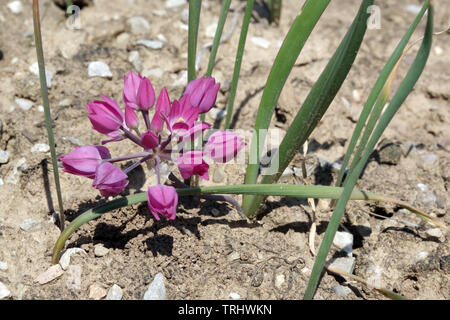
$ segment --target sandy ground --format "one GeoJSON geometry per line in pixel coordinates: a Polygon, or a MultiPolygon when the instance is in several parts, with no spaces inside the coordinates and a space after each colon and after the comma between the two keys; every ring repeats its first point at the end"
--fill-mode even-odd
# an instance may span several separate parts
{"type": "MultiPolygon", "coordinates": [[[[74,299],[103,298],[113,283],[121,287],[124,299],[141,299],[157,273],[164,274],[168,299],[230,299],[230,293],[238,294],[241,299],[301,299],[314,261],[308,243],[312,212],[306,200],[269,197],[262,213],[255,222],[243,220],[229,204],[185,198],[180,202],[176,221],[155,221],[145,204],[117,210],[85,225],[67,241],[67,248],[82,248],[87,254],[74,254],[67,270],[43,286],[34,280],[51,266],[51,252],[59,233],[51,214],[57,198],[48,199],[49,189],[55,196],[49,152],[31,151],[47,142],[39,83],[30,66],[36,62],[31,7],[23,1],[23,11],[14,14],[7,6],[0,6],[0,49],[3,54],[0,65],[0,119],[2,123],[0,148],[10,153],[7,162],[0,165],[0,203],[0,282],[10,290],[10,299],[74,299]],[[31,101],[32,107],[24,111],[16,102],[17,97],[31,101]],[[21,226],[27,218],[33,220],[36,231],[25,231],[21,226]],[[98,256],[94,253],[96,246],[109,249],[98,256]]],[[[97,0],[81,9],[81,30],[67,29],[64,13],[50,0],[41,0],[42,29],[47,68],[53,75],[49,92],[58,154],[68,153],[78,144],[99,144],[103,137],[91,129],[85,105],[103,93],[121,101],[123,75],[132,69],[148,75],[157,91],[166,86],[172,99],[179,97],[184,88],[183,78],[187,63],[187,33],[183,11],[188,4],[166,9],[165,1],[133,0],[97,0]],[[101,60],[109,66],[112,77],[88,77],[88,63],[101,60]],[[134,30],[127,21],[136,16],[144,17],[150,25],[134,30]],[[162,49],[151,49],[137,43],[141,39],[162,41],[162,49]]],[[[447,222],[450,156],[449,61],[450,41],[447,33],[435,37],[428,64],[420,80],[384,134],[403,153],[394,164],[386,162],[386,152],[379,146],[358,184],[358,188],[381,193],[409,202],[447,222]],[[417,184],[425,184],[429,192],[422,191],[417,184]]],[[[353,233],[354,274],[408,297],[416,299],[449,299],[449,247],[446,234],[437,232],[411,214],[391,205],[356,202],[349,204],[340,230],[353,233]]],[[[416,0],[400,1],[380,1],[381,29],[369,30],[350,74],[329,110],[311,136],[308,167],[322,158],[333,164],[341,159],[361,109],[383,65],[415,16],[406,6],[421,4],[416,0]]],[[[271,125],[285,131],[353,19],[358,7],[359,0],[333,1],[312,34],[286,84],[271,125]]],[[[250,27],[235,106],[234,129],[251,129],[268,73],[282,40],[305,1],[285,0],[280,26],[269,25],[262,10],[255,10],[250,27]],[[255,36],[268,40],[267,49],[255,44],[255,36]]],[[[243,12],[243,1],[235,1],[224,31],[229,29],[233,15],[239,14],[237,26],[229,40],[221,46],[213,75],[223,84],[217,102],[217,109],[225,109],[243,12]]],[[[64,204],[68,221],[103,200],[87,179],[61,173],[64,204]]],[[[315,299],[385,299],[373,290],[325,273],[315,299]]],[[[220,2],[204,0],[201,16],[198,48],[211,41],[211,26],[218,18],[220,2]]],[[[337,174],[332,168],[319,165],[306,180],[291,174],[280,179],[284,183],[332,184],[337,174]]],[[[244,181],[244,166],[226,165],[223,173],[212,167],[210,174],[214,179],[208,184],[238,184],[244,181]]],[[[146,190],[153,177],[143,169],[136,169],[124,194],[146,190]]],[[[331,214],[325,201],[318,201],[318,223],[315,248],[319,246],[331,214]]],[[[435,31],[447,28],[450,8],[444,1],[436,2],[435,31]]],[[[109,144],[112,154],[123,154],[130,150],[128,143],[109,144]]],[[[416,52],[415,47],[402,63],[398,74],[404,76],[416,52]]],[[[344,253],[334,246],[329,257],[344,257],[344,253]]],[[[206,72],[207,52],[200,66],[199,74],[206,72]]],[[[292,162],[291,170],[301,167],[299,156],[292,162]]],[[[219,126],[224,122],[208,116],[207,120],[219,126]]],[[[420,37],[424,28],[423,22],[412,39],[420,37]]]]}

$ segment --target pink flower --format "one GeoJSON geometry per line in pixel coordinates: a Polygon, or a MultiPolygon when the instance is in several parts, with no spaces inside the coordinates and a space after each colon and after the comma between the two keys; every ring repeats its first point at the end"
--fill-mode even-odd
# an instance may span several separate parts
{"type": "Polygon", "coordinates": [[[124,121],[124,114],[115,100],[111,99],[104,95],[101,97],[106,101],[97,100],[87,103],[87,109],[89,113],[89,118],[91,122],[94,129],[101,133],[112,137],[116,137],[120,133],[119,128],[123,125],[124,121]]]}
{"type": "Polygon", "coordinates": [[[127,175],[120,169],[109,162],[104,162],[97,167],[93,183],[93,187],[99,190],[102,195],[106,197],[110,196],[114,196],[120,193],[129,183],[127,175]]]}
{"type": "Polygon", "coordinates": [[[142,136],[141,140],[142,144],[146,150],[152,149],[158,146],[159,144],[159,138],[155,133],[151,131],[146,131],[142,136]]]}
{"type": "Polygon", "coordinates": [[[176,210],[178,202],[178,195],[175,188],[170,186],[159,185],[149,187],[147,192],[148,206],[150,210],[154,216],[156,220],[160,220],[159,214],[164,216],[171,220],[174,220],[176,216],[176,210]]]}
{"type": "Polygon", "coordinates": [[[179,100],[181,101],[175,100],[173,102],[170,111],[166,119],[167,124],[169,131],[184,131],[192,127],[194,123],[198,118],[199,112],[199,108],[193,107],[190,102],[189,95],[185,95],[179,100]]]}
{"type": "Polygon", "coordinates": [[[94,178],[97,166],[101,163],[103,159],[107,159],[111,157],[109,150],[105,147],[101,146],[77,146],[73,151],[66,155],[60,157],[62,164],[64,168],[63,171],[73,174],[93,179],[94,178]]]}
{"type": "Polygon", "coordinates": [[[125,103],[135,109],[139,109],[148,110],[152,107],[155,101],[155,93],[152,85],[150,81],[146,78],[136,74],[131,71],[128,76],[124,76],[124,82],[123,99],[125,103]]]}
{"type": "Polygon", "coordinates": [[[151,123],[151,127],[155,132],[159,132],[162,131],[164,123],[164,116],[168,117],[170,112],[171,106],[170,99],[166,88],[163,88],[161,91],[156,104],[155,113],[151,123]]]}
{"type": "Polygon", "coordinates": [[[206,180],[209,180],[208,170],[209,166],[203,159],[203,152],[199,150],[194,151],[189,151],[182,154],[177,160],[177,164],[182,177],[186,179],[190,178],[192,175],[196,175],[206,180]]]}
{"type": "Polygon", "coordinates": [[[209,111],[215,104],[215,103],[220,85],[220,83],[216,83],[214,77],[202,77],[196,79],[192,81],[188,84],[184,95],[190,95],[190,101],[193,106],[199,108],[199,113],[205,113],[209,111]]]}
{"type": "Polygon", "coordinates": [[[128,105],[125,105],[125,122],[128,128],[133,129],[137,128],[139,123],[139,120],[137,115],[132,107],[128,105]]]}
{"type": "Polygon", "coordinates": [[[232,132],[228,131],[217,131],[211,135],[208,141],[205,145],[205,153],[217,163],[225,163],[233,159],[237,154],[245,145],[244,139],[232,132]]]}

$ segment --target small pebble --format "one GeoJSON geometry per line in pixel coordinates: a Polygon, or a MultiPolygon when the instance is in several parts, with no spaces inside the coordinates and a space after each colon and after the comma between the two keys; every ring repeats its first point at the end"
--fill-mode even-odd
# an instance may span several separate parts
{"type": "Polygon", "coordinates": [[[34,105],[34,102],[30,100],[21,98],[15,98],[15,102],[22,110],[27,111],[34,105]]]}
{"type": "Polygon", "coordinates": [[[275,277],[275,287],[280,288],[281,288],[281,287],[285,281],[285,276],[282,274],[280,274],[275,277]]]}
{"type": "Polygon", "coordinates": [[[211,214],[215,217],[221,216],[220,215],[220,211],[218,209],[214,208],[211,210],[211,214]]]}
{"type": "Polygon", "coordinates": [[[123,296],[123,290],[118,285],[114,284],[113,285],[109,290],[105,299],[106,300],[121,300],[123,296]]]}
{"type": "Polygon", "coordinates": [[[141,72],[142,68],[142,61],[140,55],[138,51],[131,51],[129,55],[128,60],[133,66],[136,71],[141,72]]]}
{"type": "Polygon", "coordinates": [[[346,272],[350,274],[354,273],[353,272],[354,267],[355,263],[355,258],[353,257],[342,257],[332,260],[332,261],[330,265],[332,268],[346,272]]]}
{"type": "Polygon", "coordinates": [[[104,247],[102,244],[96,244],[94,247],[94,255],[97,257],[102,257],[108,254],[109,253],[109,249],[104,247]]]}
{"type": "Polygon", "coordinates": [[[4,271],[8,270],[8,266],[7,262],[0,261],[0,271],[4,271]]]}
{"type": "Polygon", "coordinates": [[[21,2],[21,1],[16,0],[18,1],[13,1],[9,3],[7,5],[9,9],[12,13],[17,14],[21,13],[23,9],[23,6],[21,2]]]}
{"type": "Polygon", "coordinates": [[[71,254],[82,253],[86,254],[86,251],[80,248],[68,248],[61,257],[59,261],[59,263],[62,269],[66,271],[70,264],[70,262],[71,254]]]}
{"type": "Polygon", "coordinates": [[[61,276],[64,272],[64,271],[59,264],[55,264],[57,265],[53,265],[50,267],[45,271],[37,276],[34,281],[37,282],[42,285],[47,283],[61,276]]]}
{"type": "Polygon", "coordinates": [[[28,232],[33,232],[41,229],[42,227],[42,225],[38,222],[32,219],[24,219],[20,225],[20,228],[25,231],[28,232]]]}
{"type": "Polygon", "coordinates": [[[145,293],[143,299],[146,300],[166,300],[166,296],[165,279],[164,275],[161,273],[157,273],[159,274],[156,274],[152,282],[145,293]]]}
{"type": "Polygon", "coordinates": [[[31,148],[31,152],[34,153],[38,152],[45,153],[49,151],[50,151],[50,146],[48,144],[38,143],[31,148]]]}
{"type": "Polygon", "coordinates": [[[283,171],[282,175],[283,177],[292,176],[294,172],[292,168],[288,167],[283,171]]]}
{"type": "Polygon", "coordinates": [[[130,30],[132,34],[141,35],[139,34],[144,34],[150,32],[150,24],[146,18],[139,16],[136,17],[128,18],[127,23],[130,27],[130,30]]]}
{"type": "Polygon", "coordinates": [[[271,43],[267,40],[263,38],[259,37],[252,37],[251,39],[252,43],[253,43],[258,46],[266,49],[269,48],[270,44],[271,43]]]}
{"type": "Polygon", "coordinates": [[[232,300],[239,300],[241,298],[239,294],[237,293],[231,292],[229,295],[232,300]]]}
{"type": "Polygon", "coordinates": [[[218,108],[212,107],[208,113],[213,119],[219,120],[223,119],[226,115],[226,111],[218,108]]]}
{"type": "Polygon", "coordinates": [[[91,77],[105,77],[110,78],[113,76],[107,64],[101,61],[94,61],[89,63],[88,70],[88,75],[91,77]]]}
{"type": "Polygon", "coordinates": [[[416,202],[417,202],[427,207],[432,207],[436,206],[437,198],[436,194],[430,190],[429,189],[427,185],[420,183],[418,185],[417,183],[417,188],[421,191],[417,194],[416,198],[416,202]]]}
{"type": "Polygon", "coordinates": [[[9,160],[9,156],[10,156],[9,152],[0,149],[0,164],[6,164],[9,160]]]}
{"type": "Polygon", "coordinates": [[[107,293],[106,289],[101,286],[97,284],[92,284],[89,288],[89,299],[98,300],[99,300],[106,296],[107,294],[107,293]]]}
{"type": "Polygon", "coordinates": [[[116,37],[115,43],[118,48],[124,49],[126,48],[128,44],[130,39],[130,35],[128,33],[124,32],[120,34],[116,37]]]}
{"type": "Polygon", "coordinates": [[[240,255],[239,252],[235,251],[231,252],[227,257],[227,260],[231,262],[232,261],[234,261],[240,259],[240,255]]]}
{"type": "Polygon", "coordinates": [[[224,166],[218,166],[214,169],[213,178],[213,182],[218,183],[220,183],[224,181],[225,179],[225,173],[223,167],[224,166]]]}
{"type": "Polygon", "coordinates": [[[158,40],[162,41],[163,42],[167,42],[167,38],[162,34],[158,34],[157,36],[158,40]]]}
{"type": "Polygon", "coordinates": [[[429,257],[429,252],[427,251],[421,251],[416,254],[414,258],[413,263],[417,263],[424,260],[429,257]]]}
{"type": "Polygon", "coordinates": [[[165,7],[168,8],[175,8],[183,5],[187,3],[186,0],[167,0],[165,3],[165,7]]]}
{"type": "Polygon", "coordinates": [[[420,154],[420,159],[421,159],[424,165],[429,165],[427,166],[433,165],[437,162],[438,158],[439,157],[435,154],[422,154],[421,156],[420,154]]]}
{"type": "Polygon", "coordinates": [[[189,16],[189,10],[190,9],[186,8],[182,10],[180,16],[181,21],[185,24],[188,24],[189,16]]]}
{"type": "Polygon", "coordinates": [[[11,172],[6,179],[6,182],[12,184],[17,184],[18,180],[18,172],[26,169],[27,167],[25,158],[20,158],[16,164],[11,172]]]}
{"type": "Polygon", "coordinates": [[[144,77],[151,78],[160,78],[163,76],[164,72],[164,70],[159,68],[155,68],[153,69],[147,69],[143,70],[142,74],[144,77]]]}
{"type": "Polygon", "coordinates": [[[0,300],[7,298],[9,298],[11,295],[11,293],[7,287],[1,282],[0,283],[0,300]]]}
{"type": "Polygon", "coordinates": [[[73,103],[72,99],[68,98],[61,100],[58,104],[58,106],[63,107],[71,106],[73,103]]]}
{"type": "Polygon", "coordinates": [[[408,11],[414,14],[418,14],[421,10],[421,6],[417,5],[408,5],[407,7],[407,11],[408,11]]]}
{"type": "Polygon", "coordinates": [[[163,43],[161,41],[153,40],[148,40],[142,39],[137,41],[137,44],[143,45],[148,48],[152,49],[157,50],[161,49],[163,47],[163,43]]]}
{"type": "Polygon", "coordinates": [[[439,238],[443,236],[443,234],[441,230],[442,229],[436,228],[432,228],[434,229],[430,229],[426,230],[427,235],[430,237],[432,237],[439,238]]]}
{"type": "Polygon", "coordinates": [[[434,49],[436,55],[438,55],[438,56],[443,54],[444,50],[440,47],[438,46],[437,45],[434,49]]]}
{"type": "Polygon", "coordinates": [[[166,15],[166,11],[164,10],[153,10],[152,13],[153,14],[157,16],[164,16],[166,15]]]}
{"type": "Polygon", "coordinates": [[[350,256],[352,255],[353,237],[354,236],[350,233],[337,231],[335,236],[333,240],[333,244],[345,252],[350,256]]]}
{"type": "Polygon", "coordinates": [[[43,113],[45,111],[43,106],[41,105],[40,104],[37,108],[38,112],[42,112],[43,113]]]}
{"type": "MultiPolygon", "coordinates": [[[[36,62],[31,65],[30,64],[29,71],[32,73],[36,76],[38,77],[40,76],[38,62],[36,62]]],[[[47,68],[45,71],[45,74],[47,85],[50,89],[51,85],[53,76],[53,72],[49,71],[47,68]]]]}
{"type": "Polygon", "coordinates": [[[354,101],[358,103],[359,102],[361,101],[361,94],[359,90],[354,89],[352,92],[352,96],[354,101]]]}
{"type": "Polygon", "coordinates": [[[340,297],[344,297],[348,295],[348,294],[352,292],[350,288],[344,286],[338,285],[332,288],[335,293],[340,297]]]}

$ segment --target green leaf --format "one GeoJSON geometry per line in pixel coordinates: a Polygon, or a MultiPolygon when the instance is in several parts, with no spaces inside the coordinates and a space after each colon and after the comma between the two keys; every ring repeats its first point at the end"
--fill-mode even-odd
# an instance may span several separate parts
{"type": "Polygon", "coordinates": [[[54,177],[58,201],[60,226],[61,231],[64,229],[65,221],[60,182],[54,138],[52,127],[52,121],[48,96],[48,90],[45,73],[45,64],[43,50],[41,31],[39,13],[39,4],[38,0],[33,0],[33,17],[34,27],[35,43],[38,63],[40,83],[44,109],[45,119],[52,161],[54,177]]]}
{"type": "Polygon", "coordinates": [[[189,0],[189,10],[188,33],[188,83],[196,78],[195,62],[196,58],[197,43],[199,23],[200,19],[201,5],[202,0],[189,0]]]}
{"type": "Polygon", "coordinates": [[[233,111],[234,104],[238,83],[240,72],[244,51],[248,29],[253,8],[254,4],[254,0],[248,0],[241,30],[236,56],[232,81],[228,101],[226,114],[225,129],[229,128],[233,111]]]}
{"type": "Polygon", "coordinates": [[[433,8],[430,1],[428,0],[424,4],[424,8],[428,8],[427,24],[423,41],[415,59],[406,76],[400,85],[386,110],[381,117],[364,151],[353,172],[350,173],[344,184],[344,190],[336,205],[332,216],[330,220],[315,261],[311,275],[304,298],[307,299],[312,299],[316,290],[325,261],[348,201],[351,197],[352,191],[370,155],[383,132],[399,108],[413,88],[420,76],[424,68],[429,55],[432,41],[433,23],[433,8]]]}
{"type": "MultiPolygon", "coordinates": [[[[272,174],[263,176],[261,183],[266,184],[270,184],[276,182],[315,128],[327,110],[348,74],[359,50],[362,41],[364,37],[367,25],[367,20],[369,16],[367,12],[368,7],[373,4],[373,0],[365,0],[361,5],[357,15],[347,33],[317,81],[313,87],[289,128],[277,151],[273,157],[268,172],[276,172],[272,174]]],[[[247,202],[243,206],[244,213],[249,217],[255,216],[263,198],[264,197],[248,197],[247,202]]]]}
{"type": "MultiPolygon", "coordinates": [[[[250,148],[250,157],[245,179],[245,184],[253,184],[257,182],[260,159],[260,146],[265,142],[265,135],[263,130],[269,127],[270,121],[280,95],[286,81],[302,49],[308,38],[330,1],[331,0],[315,0],[313,1],[307,1],[301,13],[297,16],[284,40],[282,45],[274,62],[270,73],[268,77],[259,107],[255,123],[253,136],[250,148]]],[[[253,198],[244,195],[243,204],[244,212],[248,212],[249,207],[253,201],[253,198]]]]}

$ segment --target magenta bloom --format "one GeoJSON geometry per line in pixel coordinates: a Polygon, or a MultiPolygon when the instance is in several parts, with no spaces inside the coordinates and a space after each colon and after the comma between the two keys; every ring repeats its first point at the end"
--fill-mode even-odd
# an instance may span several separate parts
{"type": "Polygon", "coordinates": [[[130,106],[135,109],[139,109],[148,110],[152,107],[155,101],[155,93],[152,85],[150,81],[146,78],[136,74],[131,71],[128,76],[124,76],[124,80],[123,99],[125,104],[130,106]]]}
{"type": "Polygon", "coordinates": [[[186,179],[190,178],[192,175],[196,175],[206,180],[209,180],[208,170],[209,166],[203,159],[203,152],[199,150],[189,151],[182,154],[177,160],[177,164],[182,177],[186,179]]]}
{"type": "Polygon", "coordinates": [[[188,84],[184,95],[190,95],[190,101],[193,106],[199,108],[199,113],[205,113],[209,111],[215,104],[217,96],[218,91],[221,83],[216,83],[214,77],[202,77],[196,79],[192,81],[188,84]]]}
{"type": "Polygon", "coordinates": [[[174,187],[162,185],[158,185],[149,187],[147,192],[148,206],[150,210],[154,216],[156,220],[160,220],[158,215],[162,215],[166,217],[171,220],[174,220],[176,216],[176,210],[178,202],[178,195],[174,187]]]}
{"type": "Polygon", "coordinates": [[[155,133],[151,131],[146,131],[142,136],[141,140],[142,144],[146,150],[152,149],[158,146],[159,144],[159,138],[155,133]]]}
{"type": "Polygon", "coordinates": [[[166,118],[167,126],[170,132],[174,132],[178,133],[186,131],[194,125],[194,123],[198,118],[199,113],[199,109],[193,106],[190,102],[189,95],[185,95],[179,100],[181,101],[175,100],[173,102],[169,113],[166,118]]]}
{"type": "Polygon", "coordinates": [[[166,88],[163,88],[161,91],[156,104],[155,113],[151,123],[151,127],[155,132],[159,132],[162,131],[164,123],[164,117],[168,117],[171,109],[171,105],[169,96],[166,88]]]}
{"type": "Polygon", "coordinates": [[[93,183],[93,187],[99,190],[102,195],[106,197],[110,196],[114,196],[120,193],[129,183],[127,175],[121,170],[119,168],[108,162],[104,162],[98,166],[96,171],[95,176],[93,183]]]}
{"type": "Polygon", "coordinates": [[[245,145],[244,139],[232,132],[228,131],[217,131],[211,135],[208,141],[205,145],[205,153],[217,163],[225,163],[233,159],[237,154],[245,145]]]}
{"type": "Polygon", "coordinates": [[[132,107],[128,105],[126,105],[125,108],[125,122],[127,127],[131,129],[134,129],[138,127],[139,121],[138,117],[136,113],[132,107]]]}
{"type": "Polygon", "coordinates": [[[109,136],[116,137],[120,133],[119,128],[123,125],[124,121],[124,114],[115,100],[111,99],[104,95],[101,97],[106,101],[97,100],[87,103],[87,109],[89,113],[89,118],[91,122],[94,129],[101,133],[109,136]]]}
{"type": "Polygon", "coordinates": [[[94,178],[97,166],[101,163],[103,159],[107,159],[111,157],[109,150],[105,147],[101,146],[77,146],[73,151],[66,155],[60,157],[62,164],[64,168],[63,171],[73,174],[90,178],[94,178]]]}

